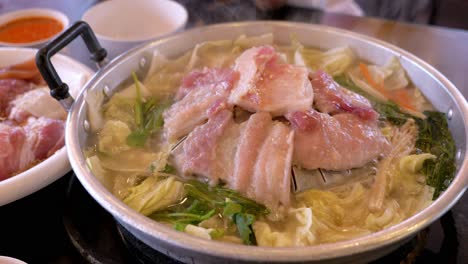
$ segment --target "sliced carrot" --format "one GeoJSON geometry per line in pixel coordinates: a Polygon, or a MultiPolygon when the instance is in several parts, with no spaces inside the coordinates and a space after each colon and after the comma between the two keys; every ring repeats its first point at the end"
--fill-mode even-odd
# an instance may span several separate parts
{"type": "Polygon", "coordinates": [[[384,89],[383,85],[381,86],[377,83],[374,80],[370,74],[368,67],[364,63],[360,63],[359,65],[361,73],[369,84],[376,89],[386,97],[390,96],[389,95],[384,89]]]}
{"type": "Polygon", "coordinates": [[[387,98],[393,101],[399,105],[408,109],[417,111],[411,103],[411,100],[409,95],[407,91],[402,89],[399,89],[390,93],[384,90],[383,80],[381,84],[376,83],[370,74],[369,70],[366,64],[360,62],[359,67],[361,72],[364,77],[368,83],[383,95],[387,98]]]}
{"type": "Polygon", "coordinates": [[[411,104],[411,99],[407,91],[403,89],[397,89],[399,90],[395,90],[391,95],[391,99],[397,103],[398,104],[408,109],[416,111],[416,110],[412,103],[411,104]]]}

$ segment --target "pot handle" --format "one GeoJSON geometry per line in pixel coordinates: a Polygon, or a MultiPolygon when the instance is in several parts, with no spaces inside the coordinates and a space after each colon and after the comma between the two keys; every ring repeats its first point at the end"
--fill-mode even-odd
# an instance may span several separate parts
{"type": "Polygon", "coordinates": [[[88,49],[91,54],[91,59],[101,65],[105,63],[105,58],[107,55],[106,49],[102,48],[90,26],[85,21],[79,21],[75,23],[59,36],[51,41],[44,47],[39,50],[36,55],[36,64],[43,78],[51,90],[50,92],[51,96],[58,100],[64,108],[68,111],[71,107],[74,101],[74,100],[69,93],[69,88],[67,84],[62,82],[51,62],[51,57],[53,56],[62,49],[79,36],[81,36],[88,49]]]}

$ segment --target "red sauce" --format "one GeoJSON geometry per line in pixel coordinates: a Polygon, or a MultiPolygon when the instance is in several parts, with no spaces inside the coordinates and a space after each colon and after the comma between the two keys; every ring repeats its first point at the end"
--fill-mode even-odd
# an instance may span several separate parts
{"type": "Polygon", "coordinates": [[[60,32],[64,28],[63,24],[59,21],[53,18],[47,17],[27,17],[11,21],[5,24],[0,26],[0,41],[4,42],[13,43],[26,43],[33,42],[49,38],[60,32]]]}

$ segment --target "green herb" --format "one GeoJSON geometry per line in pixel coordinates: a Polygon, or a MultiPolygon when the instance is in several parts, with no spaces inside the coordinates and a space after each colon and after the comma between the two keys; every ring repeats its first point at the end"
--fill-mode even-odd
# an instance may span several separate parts
{"type": "Polygon", "coordinates": [[[386,102],[382,102],[367,93],[360,88],[344,75],[339,75],[333,78],[337,83],[346,88],[363,96],[368,99],[371,103],[373,107],[379,114],[381,120],[388,120],[391,124],[399,126],[403,125],[411,116],[401,111],[399,106],[393,102],[390,101],[386,102]]]}
{"type": "Polygon", "coordinates": [[[145,102],[143,100],[139,83],[138,78],[134,72],[132,72],[132,77],[135,84],[136,94],[135,102],[133,108],[135,116],[135,122],[137,126],[137,129],[133,131],[127,138],[127,144],[132,147],[143,147],[151,134],[155,133],[161,129],[164,125],[164,121],[162,115],[163,111],[170,105],[167,102],[159,103],[153,98],[152,98],[145,102]]]}
{"type": "Polygon", "coordinates": [[[232,218],[235,214],[242,212],[242,207],[239,203],[233,202],[226,202],[222,215],[226,217],[232,218]]]}
{"type": "Polygon", "coordinates": [[[436,160],[425,160],[423,167],[423,172],[426,176],[426,183],[435,188],[433,199],[436,199],[449,185],[453,179],[456,171],[455,160],[455,153],[456,149],[454,141],[449,129],[446,117],[444,113],[432,111],[427,111],[423,113],[428,117],[425,119],[415,119],[419,129],[418,139],[415,146],[422,151],[437,156],[436,160]]]}
{"type": "Polygon", "coordinates": [[[138,129],[139,130],[132,131],[128,136],[126,140],[127,144],[128,145],[132,147],[142,147],[144,146],[148,136],[148,133],[145,131],[138,129]]]}
{"type": "Polygon", "coordinates": [[[185,229],[187,225],[187,224],[179,222],[176,222],[174,225],[174,229],[178,231],[183,231],[181,232],[185,231],[185,229]]]}
{"type": "Polygon", "coordinates": [[[174,174],[176,171],[176,169],[172,166],[168,164],[166,164],[164,169],[160,172],[171,174],[174,174]]]}
{"type": "Polygon", "coordinates": [[[134,107],[135,119],[137,126],[140,126],[141,128],[143,121],[143,109],[141,93],[139,83],[138,78],[135,72],[132,72],[132,77],[135,84],[136,94],[135,102],[134,107]]]}
{"type": "MultiPolygon", "coordinates": [[[[242,196],[238,192],[219,186],[214,187],[194,180],[184,183],[184,187],[186,194],[186,198],[183,202],[151,215],[150,217],[156,220],[170,223],[178,230],[184,229],[187,224],[197,225],[201,222],[215,216],[225,218],[236,225],[239,234],[245,244],[255,244],[255,239],[252,229],[252,225],[255,221],[255,215],[265,215],[269,213],[268,209],[264,206],[242,196]]],[[[216,238],[225,234],[223,230],[211,231],[211,236],[216,238]]]]}
{"type": "Polygon", "coordinates": [[[236,223],[239,234],[244,243],[245,244],[250,245],[255,244],[255,240],[254,233],[252,229],[252,225],[255,221],[255,216],[251,214],[250,214],[239,213],[235,214],[235,223],[236,223]]]}
{"type": "Polygon", "coordinates": [[[222,229],[217,228],[217,229],[212,230],[210,233],[210,235],[212,239],[216,239],[220,238],[224,236],[224,230],[222,229]]]}

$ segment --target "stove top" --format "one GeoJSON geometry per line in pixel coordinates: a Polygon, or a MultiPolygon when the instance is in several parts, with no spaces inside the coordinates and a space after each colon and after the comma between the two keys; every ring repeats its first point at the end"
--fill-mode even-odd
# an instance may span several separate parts
{"type": "MultiPolygon", "coordinates": [[[[167,263],[171,264],[180,263],[158,252],[141,242],[120,225],[98,204],[89,195],[71,172],[63,178],[46,188],[26,198],[0,208],[0,254],[14,257],[30,263],[91,263],[96,264],[145,263],[167,263]]],[[[456,207],[426,229],[417,234],[414,238],[395,251],[373,263],[464,263],[468,263],[463,255],[466,249],[467,234],[459,231],[459,223],[463,223],[466,210],[461,211],[456,207]]]]}

